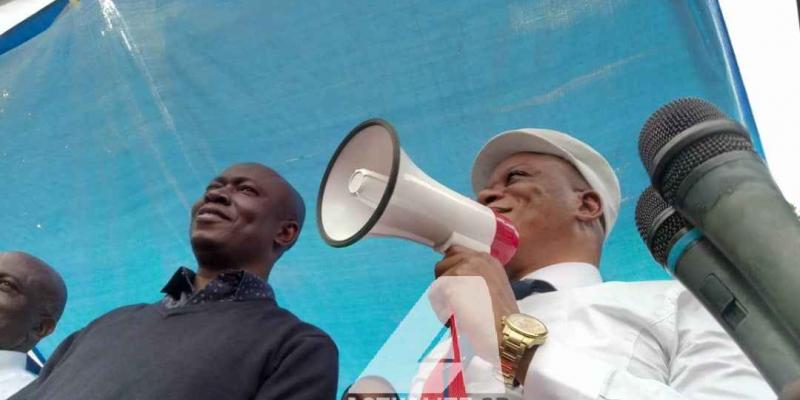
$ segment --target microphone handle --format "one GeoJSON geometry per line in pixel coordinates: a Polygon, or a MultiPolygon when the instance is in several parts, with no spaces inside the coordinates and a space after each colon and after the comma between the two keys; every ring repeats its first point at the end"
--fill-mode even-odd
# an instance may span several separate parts
{"type": "Polygon", "coordinates": [[[767,168],[756,154],[751,152],[731,152],[713,158],[700,165],[681,183],[675,199],[675,208],[711,242],[729,260],[732,267],[739,272],[777,317],[776,321],[785,325],[789,333],[800,338],[800,255],[800,221],[772,179],[767,168]]]}
{"type": "Polygon", "coordinates": [[[678,260],[670,264],[675,265],[674,274],[683,285],[698,299],[735,341],[756,367],[772,388],[779,394],[784,385],[800,377],[800,344],[758,294],[754,292],[749,283],[724,255],[694,230],[688,233],[670,249],[670,257],[678,260]]]}

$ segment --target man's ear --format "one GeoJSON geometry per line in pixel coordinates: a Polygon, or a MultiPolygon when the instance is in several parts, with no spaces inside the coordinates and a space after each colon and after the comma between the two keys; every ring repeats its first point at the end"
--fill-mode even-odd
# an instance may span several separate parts
{"type": "Polygon", "coordinates": [[[34,327],[32,333],[37,342],[43,338],[49,335],[54,331],[56,324],[55,319],[48,315],[43,315],[38,326],[34,327]]]}
{"type": "Polygon", "coordinates": [[[277,246],[285,250],[292,246],[297,239],[299,235],[300,229],[299,224],[295,221],[290,220],[282,222],[279,230],[275,237],[274,241],[277,246]]]}
{"type": "Polygon", "coordinates": [[[591,222],[595,220],[600,220],[603,214],[602,200],[596,191],[589,189],[579,193],[580,204],[576,214],[577,219],[583,222],[591,222]]]}

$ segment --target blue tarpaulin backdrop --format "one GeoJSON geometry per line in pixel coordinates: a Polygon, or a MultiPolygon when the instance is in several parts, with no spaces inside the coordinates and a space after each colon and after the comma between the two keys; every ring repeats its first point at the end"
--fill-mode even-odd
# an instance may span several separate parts
{"type": "Polygon", "coordinates": [[[405,150],[428,175],[468,195],[471,159],[485,141],[497,132],[517,127],[545,127],[569,132],[591,144],[608,157],[622,182],[623,200],[619,221],[605,249],[601,269],[605,280],[663,279],[667,277],[651,259],[636,232],[632,218],[636,199],[648,182],[637,155],[637,134],[646,117],[663,103],[680,96],[703,96],[754,129],[714,1],[556,0],[522,1],[249,1],[73,0],[49,28],[0,56],[0,172],[3,184],[1,249],[20,249],[36,254],[56,267],[66,279],[70,296],[66,312],[56,332],[39,345],[46,355],[68,334],[110,309],[126,304],[159,300],[161,286],[179,265],[195,266],[187,236],[190,204],[201,195],[208,180],[231,163],[256,160],[275,167],[299,188],[311,212],[298,245],[281,259],[270,280],[281,304],[330,333],[341,349],[340,390],[356,377],[430,282],[437,254],[411,243],[374,239],[343,249],[328,248],[318,236],[313,209],[320,178],[335,146],[354,125],[377,115],[395,124],[405,150]]]}

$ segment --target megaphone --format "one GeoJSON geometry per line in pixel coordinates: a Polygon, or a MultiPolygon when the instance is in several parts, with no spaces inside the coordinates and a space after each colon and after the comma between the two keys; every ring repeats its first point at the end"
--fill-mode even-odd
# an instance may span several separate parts
{"type": "Polygon", "coordinates": [[[370,119],[358,125],[349,133],[336,150],[326,169],[320,188],[317,201],[317,225],[321,235],[328,244],[334,247],[346,247],[366,237],[399,237],[420,243],[442,253],[454,244],[477,250],[490,253],[504,265],[512,258],[519,244],[518,233],[509,220],[486,207],[444,186],[428,176],[413,163],[400,146],[396,130],[387,122],[380,119],[370,119]]]}

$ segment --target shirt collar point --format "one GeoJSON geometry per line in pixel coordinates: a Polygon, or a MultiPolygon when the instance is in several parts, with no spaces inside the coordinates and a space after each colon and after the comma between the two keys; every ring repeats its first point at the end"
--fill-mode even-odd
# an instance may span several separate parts
{"type": "Polygon", "coordinates": [[[590,286],[602,283],[602,279],[598,267],[588,263],[582,262],[563,262],[546,266],[538,269],[524,276],[523,279],[532,279],[545,281],[549,283],[558,290],[567,290],[590,286]]]}

